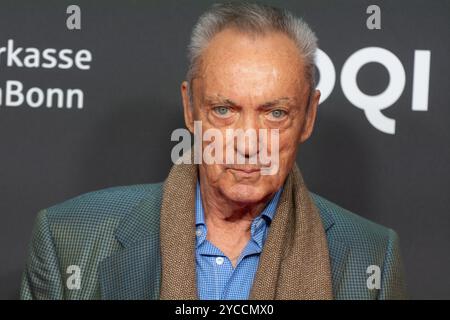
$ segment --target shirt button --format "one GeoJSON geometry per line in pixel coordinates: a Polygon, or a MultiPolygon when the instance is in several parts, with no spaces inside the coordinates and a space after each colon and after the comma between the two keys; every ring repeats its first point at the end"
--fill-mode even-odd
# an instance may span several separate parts
{"type": "Polygon", "coordinates": [[[199,237],[202,235],[202,231],[199,229],[197,229],[196,232],[196,236],[199,237]]]}
{"type": "Polygon", "coordinates": [[[224,262],[224,258],[222,257],[216,257],[216,264],[218,265],[222,265],[224,262]]]}

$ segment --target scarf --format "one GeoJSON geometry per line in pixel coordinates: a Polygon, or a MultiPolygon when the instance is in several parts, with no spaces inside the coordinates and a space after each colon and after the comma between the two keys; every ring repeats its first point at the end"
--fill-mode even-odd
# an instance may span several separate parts
{"type": "MultiPolygon", "coordinates": [[[[332,286],[329,256],[327,241],[320,216],[310,196],[297,165],[294,165],[287,178],[261,254],[258,268],[252,285],[249,300],[271,300],[278,299],[291,300],[332,299],[332,286]]],[[[196,248],[195,223],[195,197],[197,177],[197,164],[179,164],[173,166],[164,185],[160,223],[161,276],[160,299],[192,300],[198,299],[197,288],[195,252],[196,248]]]]}

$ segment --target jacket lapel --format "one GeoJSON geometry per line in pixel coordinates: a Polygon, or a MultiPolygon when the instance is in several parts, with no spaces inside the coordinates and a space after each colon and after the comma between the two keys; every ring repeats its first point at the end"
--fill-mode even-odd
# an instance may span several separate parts
{"type": "Polygon", "coordinates": [[[160,290],[160,277],[161,269],[159,240],[159,215],[161,200],[161,184],[156,185],[149,185],[148,192],[133,210],[121,220],[116,231],[116,238],[120,244],[120,249],[112,255],[100,262],[98,270],[99,274],[101,297],[103,299],[121,300],[134,299],[140,300],[149,299],[158,299],[160,290]]]}
{"type": "Polygon", "coordinates": [[[330,260],[332,269],[333,291],[333,295],[335,299],[339,296],[339,292],[342,282],[344,271],[346,270],[346,266],[349,255],[349,249],[346,245],[341,242],[337,240],[328,240],[329,248],[330,260]]]}
{"type": "Polygon", "coordinates": [[[342,278],[344,273],[349,255],[350,249],[343,242],[339,241],[336,236],[332,231],[335,222],[333,218],[333,214],[325,205],[321,205],[321,203],[317,195],[311,192],[312,199],[316,202],[316,205],[319,210],[322,220],[323,225],[325,230],[327,239],[330,258],[332,276],[333,290],[333,296],[336,300],[342,282],[342,278]]]}

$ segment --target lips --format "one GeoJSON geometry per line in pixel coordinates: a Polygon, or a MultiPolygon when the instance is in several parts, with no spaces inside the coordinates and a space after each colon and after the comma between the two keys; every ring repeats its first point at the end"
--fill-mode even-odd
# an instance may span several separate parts
{"type": "Polygon", "coordinates": [[[259,167],[252,166],[248,166],[242,165],[243,166],[236,165],[235,166],[227,167],[227,169],[228,169],[241,172],[244,173],[249,174],[257,172],[258,172],[262,169],[259,167]]]}

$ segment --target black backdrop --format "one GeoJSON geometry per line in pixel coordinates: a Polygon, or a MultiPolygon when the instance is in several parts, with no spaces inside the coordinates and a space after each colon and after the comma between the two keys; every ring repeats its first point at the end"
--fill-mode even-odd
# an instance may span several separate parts
{"type": "MultiPolygon", "coordinates": [[[[0,1],[0,47],[6,47],[10,38],[16,47],[34,47],[42,51],[47,48],[80,50],[87,49],[93,55],[89,70],[71,69],[9,67],[5,55],[0,55],[0,193],[0,298],[17,298],[20,279],[36,211],[82,193],[110,186],[156,182],[164,179],[171,164],[171,131],[183,126],[179,85],[184,78],[186,67],[185,49],[192,25],[211,1],[22,1],[0,1]],[[32,107],[25,102],[16,107],[7,104],[6,97],[7,81],[21,82],[25,91],[33,87],[41,88],[80,89],[84,95],[83,108],[32,107]],[[81,30],[68,30],[66,26],[66,7],[75,3],[81,7],[81,30]]],[[[317,33],[321,48],[332,60],[336,73],[334,89],[320,107],[313,137],[300,149],[298,159],[309,188],[336,203],[367,218],[396,230],[400,236],[410,296],[414,298],[450,298],[450,139],[449,77],[450,1],[292,1],[269,2],[289,9],[305,18],[317,33]],[[405,87],[398,100],[381,113],[396,121],[395,134],[382,132],[369,123],[363,110],[357,108],[344,96],[340,79],[342,67],[347,58],[359,50],[368,47],[384,48],[397,56],[405,70],[405,87]],[[428,50],[431,55],[427,111],[412,111],[414,50],[428,50]],[[369,30],[366,26],[366,7],[375,3],[381,8],[381,30],[369,30]]],[[[389,83],[389,74],[380,63],[368,63],[358,73],[357,82],[361,91],[371,95],[382,93],[389,83]]]]}

